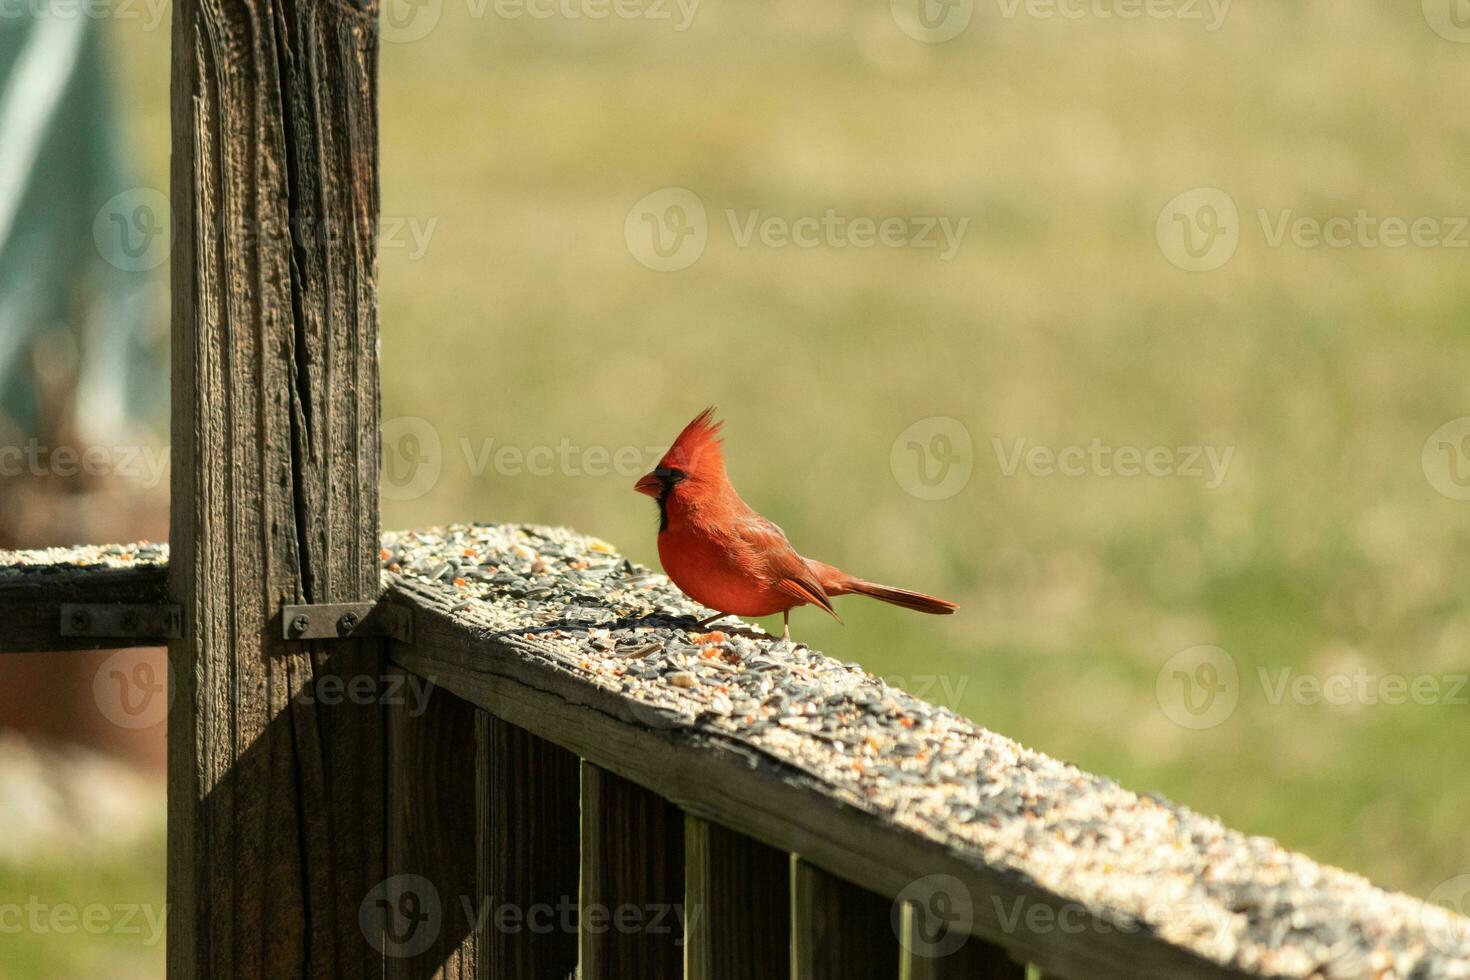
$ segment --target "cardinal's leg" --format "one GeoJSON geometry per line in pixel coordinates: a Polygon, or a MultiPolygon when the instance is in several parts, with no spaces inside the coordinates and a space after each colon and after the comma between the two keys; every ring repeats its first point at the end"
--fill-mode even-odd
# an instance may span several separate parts
{"type": "Polygon", "coordinates": [[[789,608],[783,612],[783,641],[789,644],[791,640],[789,622],[789,608]]]}
{"type": "Polygon", "coordinates": [[[726,617],[729,614],[723,613],[718,613],[696,622],[695,629],[704,629],[715,622],[726,617]]]}

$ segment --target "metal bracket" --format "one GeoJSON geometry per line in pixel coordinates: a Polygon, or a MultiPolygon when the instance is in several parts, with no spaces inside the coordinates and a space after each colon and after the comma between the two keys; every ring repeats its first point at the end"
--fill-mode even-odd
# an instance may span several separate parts
{"type": "Polygon", "coordinates": [[[386,603],[358,602],[283,606],[281,618],[284,638],[293,640],[314,639],[341,639],[385,636],[404,643],[412,642],[412,614],[406,607],[386,603]]]}
{"type": "Polygon", "coordinates": [[[181,637],[182,606],[174,604],[105,604],[63,603],[60,607],[59,635],[82,637],[172,639],[181,637]]]}

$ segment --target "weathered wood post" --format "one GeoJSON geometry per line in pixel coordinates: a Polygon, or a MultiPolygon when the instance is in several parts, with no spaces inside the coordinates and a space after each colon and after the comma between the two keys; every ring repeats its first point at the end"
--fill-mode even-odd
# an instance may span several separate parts
{"type": "MultiPolygon", "coordinates": [[[[376,107],[377,7],[375,0],[176,0],[173,19],[172,213],[173,460],[170,593],[184,609],[183,637],[169,646],[176,687],[169,724],[169,977],[381,977],[382,957],[360,915],[369,892],[384,878],[385,714],[377,696],[382,646],[374,640],[283,638],[284,605],[372,601],[379,591],[376,235],[379,203],[376,107]]],[[[320,632],[303,618],[300,634],[320,632]]]]}

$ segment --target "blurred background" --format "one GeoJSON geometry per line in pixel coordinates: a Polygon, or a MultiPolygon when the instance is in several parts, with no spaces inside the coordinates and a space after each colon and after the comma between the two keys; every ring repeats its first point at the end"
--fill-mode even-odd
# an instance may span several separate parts
{"type": "MultiPolygon", "coordinates": [[[[1452,105],[1470,78],[1470,23],[1453,1],[1130,4],[1128,0],[819,2],[387,0],[381,61],[383,222],[380,239],[386,528],[482,520],[570,524],[656,566],[656,511],[630,485],[699,409],[720,406],[730,474],[748,501],[783,526],[800,550],[868,577],[956,599],[960,614],[940,620],[857,600],[840,603],[846,627],[806,610],[795,615],[796,636],[1035,747],[1418,895],[1469,869],[1470,607],[1462,582],[1470,549],[1469,224],[1470,119],[1452,105]]],[[[168,183],[167,12],[144,4],[88,24],[117,143],[125,209],[98,188],[76,234],[92,250],[94,215],[142,234],[140,211],[168,183]]],[[[162,902],[161,822],[95,858],[0,852],[0,901],[162,902]]],[[[0,935],[7,976],[98,976],[93,956],[136,956],[141,976],[162,960],[139,936],[0,935]]],[[[7,546],[159,536],[158,511],[105,508],[120,524],[14,516],[21,492],[13,480],[0,489],[7,546]]],[[[93,362],[83,326],[56,312],[68,341],[27,342],[32,376],[93,362]]],[[[128,732],[89,741],[87,760],[126,760],[119,773],[149,772],[149,756],[128,732]]],[[[123,277],[158,300],[136,328],[142,349],[164,332],[163,265],[123,277]]],[[[146,425],[165,379],[163,345],[154,342],[145,385],[117,411],[146,425]]],[[[31,260],[4,268],[0,297],[50,267],[31,260]]],[[[25,752],[76,753],[43,731],[26,737],[25,752]]],[[[89,672],[70,728],[93,728],[89,672]]],[[[22,440],[66,414],[12,420],[22,440]]],[[[0,345],[20,337],[7,314],[0,345]]]]}

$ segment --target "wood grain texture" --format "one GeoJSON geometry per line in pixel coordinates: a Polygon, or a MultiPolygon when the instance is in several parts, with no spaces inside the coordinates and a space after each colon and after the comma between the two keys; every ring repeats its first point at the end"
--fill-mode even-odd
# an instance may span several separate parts
{"type": "Polygon", "coordinates": [[[895,980],[900,971],[900,946],[892,921],[893,902],[793,856],[791,860],[792,980],[895,980]]]}
{"type": "Polygon", "coordinates": [[[177,0],[173,13],[172,132],[172,488],[170,597],[184,609],[184,638],[169,645],[178,690],[169,724],[169,977],[381,977],[381,939],[359,925],[361,907],[384,876],[384,710],[375,697],[327,700],[325,691],[383,673],[376,643],[281,641],[278,614],[283,604],[372,600],[378,593],[378,492],[376,3],[275,0],[177,0]]]}
{"type": "Polygon", "coordinates": [[[403,915],[391,901],[382,910],[396,921],[385,922],[385,934],[400,937],[384,950],[388,980],[472,980],[477,974],[476,915],[483,906],[476,865],[478,755],[476,736],[476,709],[465,701],[395,668],[385,691],[389,714],[388,761],[388,873],[391,879],[407,875],[405,891],[413,891],[412,903],[435,914],[403,915]]]}
{"type": "Polygon", "coordinates": [[[677,807],[638,785],[591,764],[582,763],[582,852],[580,941],[580,980],[675,980],[683,975],[684,905],[683,816],[677,807]]]}
{"type": "Polygon", "coordinates": [[[857,808],[836,798],[824,782],[729,739],[690,729],[682,722],[579,677],[544,658],[534,646],[514,636],[470,627],[455,621],[449,601],[436,591],[402,579],[391,581],[390,596],[414,608],[414,645],[391,644],[393,660],[485,709],[675,803],[689,813],[722,824],[783,851],[800,853],[805,861],[887,897],[896,896],[923,875],[950,874],[964,883],[960,908],[973,935],[1005,945],[1016,956],[1063,977],[1178,980],[1203,980],[1250,975],[1221,966],[1146,931],[1124,932],[1084,914],[1081,931],[1033,930],[1001,918],[1000,910],[1037,907],[1056,915],[1078,913],[1078,903],[1042,888],[1027,879],[895,827],[884,815],[857,808]]]}
{"type": "Polygon", "coordinates": [[[167,564],[153,563],[131,568],[77,565],[60,554],[52,565],[39,564],[39,552],[13,553],[0,551],[0,653],[81,650],[163,645],[160,639],[62,636],[59,629],[60,606],[67,603],[128,604],[160,604],[168,602],[167,564]],[[30,559],[22,566],[20,558],[30,559]]]}
{"type": "Polygon", "coordinates": [[[790,855],[720,825],[689,814],[685,820],[686,918],[686,980],[762,980],[785,973],[790,961],[790,855]]]}
{"type": "Polygon", "coordinates": [[[497,980],[566,980],[576,973],[578,957],[578,903],[580,864],[580,759],[563,749],[484,712],[479,712],[477,731],[479,750],[479,806],[478,857],[483,893],[490,901],[481,918],[480,976],[497,980]]]}

